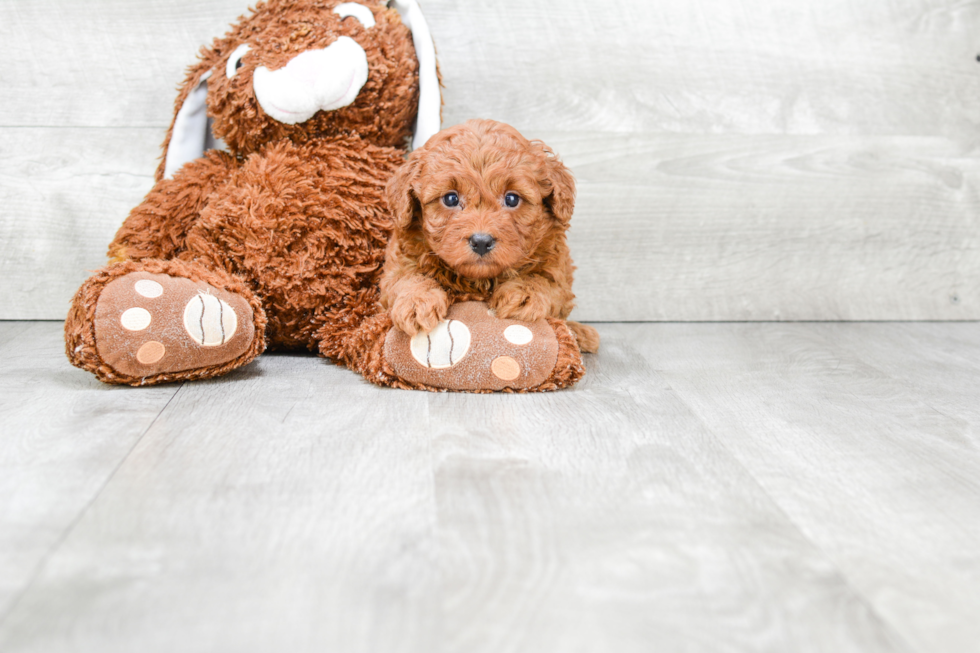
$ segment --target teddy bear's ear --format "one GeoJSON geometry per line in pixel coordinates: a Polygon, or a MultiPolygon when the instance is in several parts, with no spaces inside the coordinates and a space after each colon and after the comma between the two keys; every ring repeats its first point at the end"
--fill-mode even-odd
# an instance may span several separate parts
{"type": "Polygon", "coordinates": [[[421,205],[414,187],[418,179],[421,160],[417,151],[411,155],[406,163],[399,168],[388,182],[386,188],[386,198],[393,220],[393,225],[396,231],[406,231],[411,225],[416,216],[421,214],[421,205]]]}
{"type": "Polygon", "coordinates": [[[419,103],[412,147],[418,150],[429,138],[440,130],[441,122],[441,92],[434,45],[428,25],[416,0],[389,0],[388,6],[397,10],[403,22],[411,31],[419,67],[419,103]]]}
{"type": "Polygon", "coordinates": [[[545,199],[546,204],[556,218],[563,224],[567,225],[571,219],[574,209],[576,191],[574,178],[568,169],[550,150],[544,149],[548,158],[546,163],[547,173],[552,189],[545,199]]]}
{"type": "Polygon", "coordinates": [[[185,163],[202,157],[208,149],[226,149],[224,143],[214,137],[211,128],[212,121],[207,115],[208,80],[212,74],[212,69],[203,62],[191,70],[175,104],[175,115],[163,145],[163,157],[156,174],[157,181],[171,178],[185,163]]]}

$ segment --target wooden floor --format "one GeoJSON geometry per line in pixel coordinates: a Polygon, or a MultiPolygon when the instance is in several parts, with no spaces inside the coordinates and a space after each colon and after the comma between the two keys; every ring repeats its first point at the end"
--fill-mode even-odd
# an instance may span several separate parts
{"type": "Polygon", "coordinates": [[[67,365],[58,322],[2,322],[0,331],[0,651],[185,652],[530,652],[907,651],[955,653],[980,650],[980,323],[873,323],[600,324],[603,351],[588,358],[588,376],[572,391],[534,396],[435,394],[378,389],[324,361],[302,355],[269,355],[221,380],[144,389],[110,387],[67,365]]]}

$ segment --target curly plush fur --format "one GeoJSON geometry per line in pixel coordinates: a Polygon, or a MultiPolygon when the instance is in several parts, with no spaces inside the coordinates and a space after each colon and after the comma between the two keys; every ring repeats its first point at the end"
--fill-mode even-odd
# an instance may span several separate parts
{"type": "Polygon", "coordinates": [[[104,288],[114,280],[134,272],[147,272],[200,280],[216,288],[236,293],[247,300],[253,312],[253,323],[260,334],[266,327],[266,317],[259,300],[241,280],[220,270],[210,270],[194,264],[177,260],[167,261],[149,260],[144,262],[124,261],[109,265],[88,278],[78,290],[65,323],[66,353],[75,366],[91,371],[103,382],[116,384],[149,385],[179,380],[193,380],[217,376],[248,363],[265,350],[265,340],[260,337],[254,338],[247,350],[241,355],[224,363],[184,372],[158,374],[142,377],[122,373],[105,362],[98,352],[95,328],[97,301],[104,288]]]}
{"type": "MultiPolygon", "coordinates": [[[[394,230],[387,248],[384,275],[381,281],[381,304],[390,311],[392,323],[410,335],[429,331],[446,316],[450,303],[471,299],[486,300],[499,317],[530,322],[546,317],[566,319],[575,305],[572,284],[574,268],[565,237],[574,208],[575,184],[570,172],[544,143],[526,140],[514,127],[491,120],[472,120],[437,134],[422,148],[416,150],[387,186],[388,202],[394,214],[394,230]],[[492,241],[492,250],[481,254],[470,244],[474,234],[486,234],[492,241]]],[[[583,352],[596,352],[600,339],[593,328],[569,321],[583,352]]]]}
{"type": "MultiPolygon", "coordinates": [[[[402,379],[384,355],[385,338],[393,326],[391,316],[387,313],[379,313],[366,320],[345,342],[350,355],[344,360],[346,365],[376,385],[403,389],[445,392],[447,388],[402,379]]],[[[547,318],[547,322],[555,334],[558,344],[558,358],[548,376],[541,384],[529,389],[504,388],[502,392],[522,394],[533,392],[547,392],[563,389],[573,385],[585,375],[585,368],[582,362],[576,337],[569,327],[570,323],[552,318],[547,318]]],[[[491,394],[494,390],[468,390],[477,394],[491,394]]]]}
{"type": "MultiPolygon", "coordinates": [[[[417,104],[418,84],[418,65],[410,35],[397,12],[375,3],[366,3],[378,24],[370,30],[353,18],[342,18],[331,11],[344,0],[268,0],[256,4],[251,15],[244,18],[223,37],[216,39],[209,48],[202,48],[200,62],[190,68],[175,105],[176,114],[205,72],[212,71],[207,98],[208,113],[214,120],[212,129],[237,157],[247,156],[274,142],[287,141],[298,144],[316,140],[355,135],[378,146],[402,149],[411,132],[417,104]],[[340,36],[352,37],[365,50],[370,74],[353,105],[329,112],[320,112],[305,123],[290,125],[271,119],[259,106],[251,85],[252,77],[258,66],[279,70],[298,54],[330,45],[340,36]],[[242,66],[230,80],[225,72],[225,61],[243,43],[252,48],[241,61],[242,66]]],[[[172,124],[163,145],[164,152],[168,150],[173,132],[172,124]]],[[[164,177],[162,161],[156,175],[158,181],[164,177]]]]}
{"type": "MultiPolygon", "coordinates": [[[[415,287],[412,322],[402,303],[381,314],[379,284],[393,222],[385,201],[391,202],[399,236],[388,252],[390,278],[382,288],[406,290],[411,256],[421,272],[453,289],[452,300],[483,295],[500,314],[529,321],[547,317],[557,352],[551,359],[520,356],[546,350],[531,345],[515,353],[524,365],[486,342],[474,342],[469,364],[505,360],[524,377],[498,376],[494,387],[520,391],[553,390],[573,384],[584,372],[577,343],[588,348],[595,331],[562,320],[572,308],[571,265],[564,236],[573,206],[574,184],[566,169],[541,144],[528,144],[515,131],[490,126],[457,129],[423,150],[435,158],[456,147],[485,175],[460,191],[498,192],[498,170],[511,169],[508,180],[527,202],[511,214],[512,226],[481,212],[468,227],[492,229],[501,243],[487,265],[473,262],[439,230],[424,231],[434,251],[411,239],[413,221],[404,217],[405,200],[399,191],[419,167],[420,153],[385,192],[387,182],[402,165],[419,100],[419,68],[410,33],[394,10],[371,4],[374,25],[361,13],[343,18],[334,11],[341,0],[267,0],[201,54],[201,61],[191,68],[178,100],[154,188],[125,221],[108,250],[114,263],[96,273],[77,291],[66,327],[66,351],[71,362],[109,383],[146,384],[213,377],[247,363],[266,348],[308,348],[358,371],[375,384],[438,390],[400,377],[386,356],[386,338],[393,321],[403,328],[432,325],[450,297],[436,287],[433,309],[422,309],[425,294],[415,287]],[[339,43],[353,49],[350,83],[337,76],[351,92],[358,67],[366,60],[367,78],[349,104],[333,109],[331,99],[304,120],[274,104],[270,116],[253,75],[285,74],[302,88],[322,92],[307,76],[330,68],[330,48],[339,43]],[[181,150],[188,133],[177,128],[186,107],[200,101],[204,90],[213,134],[229,147],[174,164],[168,152],[181,150]]],[[[475,381],[460,389],[483,391],[475,381]]]]}
{"type": "MultiPolygon", "coordinates": [[[[181,167],[171,179],[164,178],[164,161],[156,172],[157,182],[142,204],[134,208],[109,247],[109,256],[136,269],[159,269],[161,262],[182,261],[191,266],[173,268],[175,276],[199,279],[203,270],[241,281],[261,306],[263,317],[257,329],[258,348],[309,348],[337,358],[343,354],[340,345],[363,320],[377,311],[378,282],[391,223],[384,201],[385,183],[404,160],[418,101],[418,65],[410,33],[395,10],[369,5],[376,24],[368,29],[354,17],[342,18],[332,10],[340,0],[270,0],[260,3],[229,32],[202,51],[200,62],[191,68],[177,100],[175,115],[207,73],[207,107],[215,136],[223,140],[229,152],[213,151],[181,167]],[[320,111],[303,123],[286,125],[263,112],[252,86],[252,75],[260,65],[276,71],[301,52],[324,49],[345,35],[362,47],[368,63],[368,78],[351,105],[331,111],[320,111]],[[250,47],[237,68],[227,66],[228,57],[243,43],[250,47]]],[[[197,377],[189,373],[130,379],[105,372],[105,365],[96,358],[95,333],[85,319],[98,299],[102,270],[77,293],[66,333],[70,361],[109,382],[140,383],[197,377]]],[[[166,154],[174,133],[176,114],[163,146],[166,154]]]]}

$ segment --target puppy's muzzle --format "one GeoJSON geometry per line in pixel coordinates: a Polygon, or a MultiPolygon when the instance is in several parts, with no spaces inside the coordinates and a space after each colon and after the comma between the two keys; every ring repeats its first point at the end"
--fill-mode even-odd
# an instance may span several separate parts
{"type": "Polygon", "coordinates": [[[496,241],[492,235],[485,233],[476,233],[471,236],[468,241],[471,250],[480,256],[484,256],[494,248],[496,241]]]}

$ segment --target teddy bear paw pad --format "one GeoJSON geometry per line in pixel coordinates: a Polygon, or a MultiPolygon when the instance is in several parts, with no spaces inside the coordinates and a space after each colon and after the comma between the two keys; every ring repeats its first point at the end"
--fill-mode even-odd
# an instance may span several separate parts
{"type": "Polygon", "coordinates": [[[419,364],[430,369],[444,369],[452,367],[463,359],[468,352],[471,341],[471,333],[468,327],[458,320],[442,320],[431,332],[415,334],[410,343],[410,348],[412,355],[419,364]]]}
{"type": "Polygon", "coordinates": [[[223,364],[240,356],[249,348],[255,336],[251,307],[243,297],[231,292],[215,288],[206,283],[169,275],[133,271],[110,282],[99,295],[94,323],[97,349],[102,360],[120,373],[137,377],[193,370],[223,364]]]}
{"type": "Polygon", "coordinates": [[[455,390],[527,390],[538,386],[548,378],[557,363],[558,343],[554,331],[545,319],[527,323],[497,318],[483,302],[460,302],[450,307],[447,318],[431,331],[410,337],[395,327],[390,330],[385,341],[385,356],[395,373],[403,380],[436,388],[455,390]]]}

